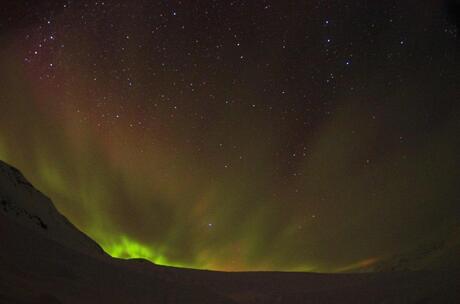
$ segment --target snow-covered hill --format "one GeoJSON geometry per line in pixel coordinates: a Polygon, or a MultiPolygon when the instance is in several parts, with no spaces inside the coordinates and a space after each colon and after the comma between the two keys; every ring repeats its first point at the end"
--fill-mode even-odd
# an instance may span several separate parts
{"type": "Polygon", "coordinates": [[[432,235],[428,237],[421,243],[413,249],[407,251],[386,259],[375,265],[370,270],[378,272],[399,271],[435,270],[456,269],[460,270],[460,218],[456,221],[447,223],[432,235]]]}
{"type": "Polygon", "coordinates": [[[82,251],[88,254],[92,254],[101,255],[105,254],[99,245],[77,229],[62,215],[57,210],[50,199],[33,187],[17,169],[1,161],[0,162],[0,212],[7,216],[12,220],[21,225],[28,227],[38,233],[61,244],[78,251],[82,251]]]}

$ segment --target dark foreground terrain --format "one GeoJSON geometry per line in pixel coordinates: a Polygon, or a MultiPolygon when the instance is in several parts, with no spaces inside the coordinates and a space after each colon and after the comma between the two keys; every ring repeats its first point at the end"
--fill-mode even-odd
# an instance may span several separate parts
{"type": "Polygon", "coordinates": [[[460,303],[460,270],[405,271],[351,274],[274,273],[270,272],[228,273],[182,269],[158,266],[143,260],[123,260],[111,258],[93,241],[79,231],[56,210],[50,200],[38,191],[15,169],[0,161],[0,303],[214,303],[383,303],[460,303]]]}

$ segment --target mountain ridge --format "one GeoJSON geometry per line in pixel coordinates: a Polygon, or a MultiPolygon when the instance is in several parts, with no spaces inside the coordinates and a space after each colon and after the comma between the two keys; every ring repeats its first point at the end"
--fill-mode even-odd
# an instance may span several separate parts
{"type": "Polygon", "coordinates": [[[77,229],[66,217],[59,213],[50,199],[32,185],[19,170],[0,160],[0,204],[4,212],[11,212],[16,214],[16,220],[23,225],[27,225],[31,222],[39,226],[41,229],[49,238],[57,240],[76,250],[83,251],[94,254],[105,254],[102,248],[94,241],[85,234],[77,229]]]}

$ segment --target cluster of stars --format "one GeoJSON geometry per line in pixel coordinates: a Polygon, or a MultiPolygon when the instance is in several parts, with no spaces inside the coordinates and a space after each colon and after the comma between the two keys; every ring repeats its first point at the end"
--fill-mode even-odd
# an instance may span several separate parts
{"type": "MultiPolygon", "coordinates": [[[[68,1],[56,8],[39,12],[38,24],[17,31],[25,73],[33,80],[34,91],[42,97],[45,110],[79,121],[76,130],[92,130],[110,148],[108,153],[110,160],[127,158],[129,162],[161,163],[171,171],[184,166],[184,180],[205,184],[218,184],[215,196],[232,197],[230,205],[236,201],[256,205],[247,208],[254,217],[267,217],[278,230],[285,224],[301,236],[333,217],[335,202],[344,199],[340,194],[347,191],[358,192],[349,179],[366,185],[366,189],[375,194],[382,190],[372,188],[373,179],[362,181],[360,177],[374,174],[391,155],[393,163],[403,166],[411,161],[411,145],[420,141],[419,129],[430,133],[429,126],[439,119],[424,102],[421,74],[438,86],[452,81],[453,51],[447,47],[457,42],[457,28],[445,20],[438,24],[417,24],[428,12],[407,16],[407,4],[382,1],[370,4],[363,0],[350,2],[310,1],[287,2],[279,1],[153,1],[138,0],[134,1],[68,1]],[[246,184],[251,188],[258,193],[257,197],[245,194],[246,184]],[[207,182],[195,181],[195,175],[208,177],[207,182]],[[240,187],[234,194],[229,190],[234,183],[240,187]],[[322,185],[340,187],[344,183],[347,187],[332,189],[322,185]],[[420,107],[422,114],[411,110],[420,107]],[[446,46],[434,50],[433,45],[446,46]],[[407,123],[406,117],[416,117],[407,123]],[[119,142],[116,150],[111,145],[119,142]]],[[[199,230],[214,236],[227,228],[217,214],[226,208],[208,207],[211,211],[200,219],[199,230]]],[[[367,196],[356,198],[360,203],[367,200],[367,196]]],[[[192,195],[184,195],[189,200],[197,199],[192,195]]]]}

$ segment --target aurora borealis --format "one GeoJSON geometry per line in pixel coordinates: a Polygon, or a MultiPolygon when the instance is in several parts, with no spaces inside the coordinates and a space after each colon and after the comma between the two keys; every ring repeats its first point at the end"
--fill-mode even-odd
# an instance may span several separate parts
{"type": "Polygon", "coordinates": [[[410,248],[460,215],[459,194],[460,69],[458,31],[443,2],[431,0],[414,6],[408,1],[256,1],[133,1],[41,1],[39,5],[20,0],[3,11],[0,26],[0,158],[16,166],[42,191],[49,196],[67,218],[115,257],[145,257],[159,264],[218,270],[278,270],[333,271],[353,269],[410,248]]]}

